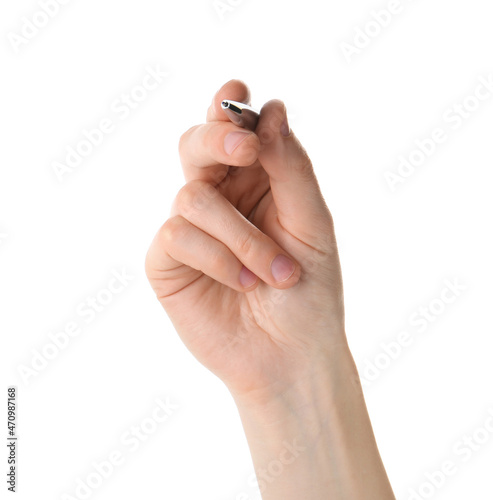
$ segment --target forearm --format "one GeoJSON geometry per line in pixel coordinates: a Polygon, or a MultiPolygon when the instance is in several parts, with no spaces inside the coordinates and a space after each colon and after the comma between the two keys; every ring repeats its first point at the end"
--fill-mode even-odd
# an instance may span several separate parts
{"type": "Polygon", "coordinates": [[[340,500],[344,499],[387,500],[395,499],[377,448],[355,365],[347,346],[338,346],[320,367],[311,366],[311,373],[288,390],[272,399],[235,398],[251,452],[263,500],[340,500]]]}

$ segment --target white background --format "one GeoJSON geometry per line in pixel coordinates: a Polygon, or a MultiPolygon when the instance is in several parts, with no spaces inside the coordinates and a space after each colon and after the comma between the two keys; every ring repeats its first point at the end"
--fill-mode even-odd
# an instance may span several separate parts
{"type": "MultiPolygon", "coordinates": [[[[173,196],[184,183],[177,150],[180,134],[203,120],[215,91],[233,77],[249,84],[255,108],[275,97],[286,103],[292,128],[308,150],[335,220],[344,276],[348,339],[362,376],[369,370],[375,380],[365,385],[366,398],[379,447],[397,497],[406,500],[447,460],[456,468],[435,491],[424,485],[422,499],[492,499],[493,434],[483,430],[493,406],[491,215],[493,92],[456,128],[443,117],[475,92],[480,77],[493,79],[491,4],[485,0],[401,0],[399,12],[353,56],[345,57],[341,44],[353,44],[358,29],[374,29],[372,12],[388,8],[382,0],[290,1],[245,0],[221,14],[211,1],[68,1],[37,34],[17,47],[13,40],[41,8],[34,0],[18,0],[0,5],[0,92],[0,307],[3,437],[6,433],[6,387],[18,385],[18,498],[43,500],[75,497],[76,483],[94,472],[92,463],[107,460],[113,449],[122,452],[124,460],[90,498],[245,500],[260,498],[248,483],[253,468],[235,405],[221,381],[200,365],[182,344],[144,277],[144,256],[155,233],[168,216],[173,196]],[[399,155],[409,156],[416,147],[414,140],[428,138],[436,127],[444,130],[448,139],[392,192],[383,173],[397,170],[399,155]],[[68,147],[75,147],[104,117],[112,120],[116,128],[61,182],[53,171],[53,162],[64,162],[68,147]],[[18,373],[69,321],[77,321],[82,332],[28,381],[18,373]],[[149,66],[159,66],[170,73],[123,121],[111,104],[141,82],[149,66]],[[113,271],[123,269],[134,278],[88,325],[76,307],[106,287],[113,271]],[[120,442],[126,431],[151,416],[157,397],[178,407],[134,452],[120,442]],[[432,304],[436,312],[422,333],[409,322],[420,307],[432,304]],[[390,360],[380,344],[393,342],[403,330],[412,341],[390,360]],[[465,286],[454,301],[442,307],[440,298],[447,279],[465,286]],[[485,443],[466,456],[461,440],[468,435],[485,443]],[[368,363],[381,365],[372,372],[368,363]]],[[[1,471],[6,470],[6,447],[1,445],[1,471]]],[[[2,478],[2,497],[8,487],[2,478]]]]}

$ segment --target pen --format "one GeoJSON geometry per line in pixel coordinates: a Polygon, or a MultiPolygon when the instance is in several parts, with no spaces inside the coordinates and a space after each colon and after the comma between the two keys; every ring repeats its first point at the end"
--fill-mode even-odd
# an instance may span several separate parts
{"type": "Polygon", "coordinates": [[[259,114],[255,109],[248,105],[243,103],[231,100],[223,100],[220,105],[230,120],[239,126],[249,130],[254,131],[258,122],[259,114]]]}

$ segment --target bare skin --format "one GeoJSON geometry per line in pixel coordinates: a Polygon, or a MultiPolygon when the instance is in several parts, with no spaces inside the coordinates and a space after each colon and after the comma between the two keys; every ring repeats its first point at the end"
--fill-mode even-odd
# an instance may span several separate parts
{"type": "Polygon", "coordinates": [[[317,499],[395,499],[378,452],[355,366],[348,347],[345,330],[342,280],[332,217],[322,195],[309,157],[287,124],[285,105],[277,99],[263,105],[256,132],[247,132],[229,121],[219,105],[224,98],[250,103],[250,93],[243,81],[231,80],[217,92],[207,112],[206,123],[191,128],[182,135],[179,147],[181,161],[187,183],[175,197],[170,217],[155,236],[146,258],[146,273],[152,286],[185,345],[200,362],[223,380],[236,402],[249,444],[263,500],[317,499]],[[231,152],[231,144],[239,131],[243,141],[231,152]]]}

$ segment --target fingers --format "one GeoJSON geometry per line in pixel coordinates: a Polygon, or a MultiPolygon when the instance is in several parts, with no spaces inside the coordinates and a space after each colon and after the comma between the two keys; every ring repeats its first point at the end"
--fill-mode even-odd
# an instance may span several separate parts
{"type": "Polygon", "coordinates": [[[179,144],[179,154],[186,180],[188,181],[196,179],[203,180],[213,183],[218,183],[225,175],[224,169],[228,166],[251,166],[256,160],[259,152],[260,142],[256,134],[245,130],[228,121],[227,123],[221,121],[195,126],[188,130],[181,136],[179,144]],[[223,169],[218,168],[212,169],[208,167],[223,167],[223,169]]]}
{"type": "Polygon", "coordinates": [[[207,112],[207,124],[195,126],[186,131],[180,139],[179,150],[183,170],[187,182],[195,179],[202,180],[216,184],[222,180],[228,171],[228,166],[250,166],[256,162],[259,148],[259,140],[255,134],[233,124],[229,119],[221,107],[222,100],[229,99],[250,103],[250,92],[245,83],[239,80],[230,80],[217,91],[207,112]]]}
{"type": "Polygon", "coordinates": [[[224,99],[228,99],[251,105],[251,100],[250,91],[246,84],[242,81],[237,79],[233,79],[224,84],[216,93],[208,110],[206,120],[207,122],[216,121],[229,121],[229,119],[221,107],[221,103],[224,99]]]}
{"type": "MultiPolygon", "coordinates": [[[[259,280],[255,275],[245,268],[226,245],[201,230],[179,215],[167,220],[158,233],[148,254],[147,266],[161,270],[161,278],[158,293],[160,299],[168,297],[200,278],[204,274],[217,281],[235,290],[242,292],[254,290],[259,280]],[[189,270],[183,269],[183,265],[188,266],[189,270]]],[[[152,271],[148,271],[148,275],[153,276],[152,271]]]]}
{"type": "Polygon", "coordinates": [[[260,140],[260,150],[258,159],[270,178],[270,184],[279,222],[284,229],[299,239],[317,248],[319,241],[327,242],[327,232],[332,233],[332,218],[323,197],[310,160],[305,150],[287,124],[286,109],[281,100],[271,100],[262,107],[256,132],[260,140]],[[320,233],[323,237],[319,238],[320,233]]]}
{"type": "MultiPolygon", "coordinates": [[[[234,274],[230,279],[236,280],[242,264],[268,285],[281,289],[292,287],[298,281],[300,274],[300,265],[276,243],[252,224],[239,212],[215,189],[208,183],[201,181],[193,181],[187,184],[179,192],[174,202],[171,215],[179,215],[188,221],[194,226],[227,247],[239,262],[234,266],[230,265],[226,272],[234,274]]],[[[213,266],[216,270],[214,274],[219,276],[220,271],[218,268],[225,264],[219,259],[214,259],[213,266]]],[[[201,263],[205,258],[204,254],[198,254],[201,263]]]]}

